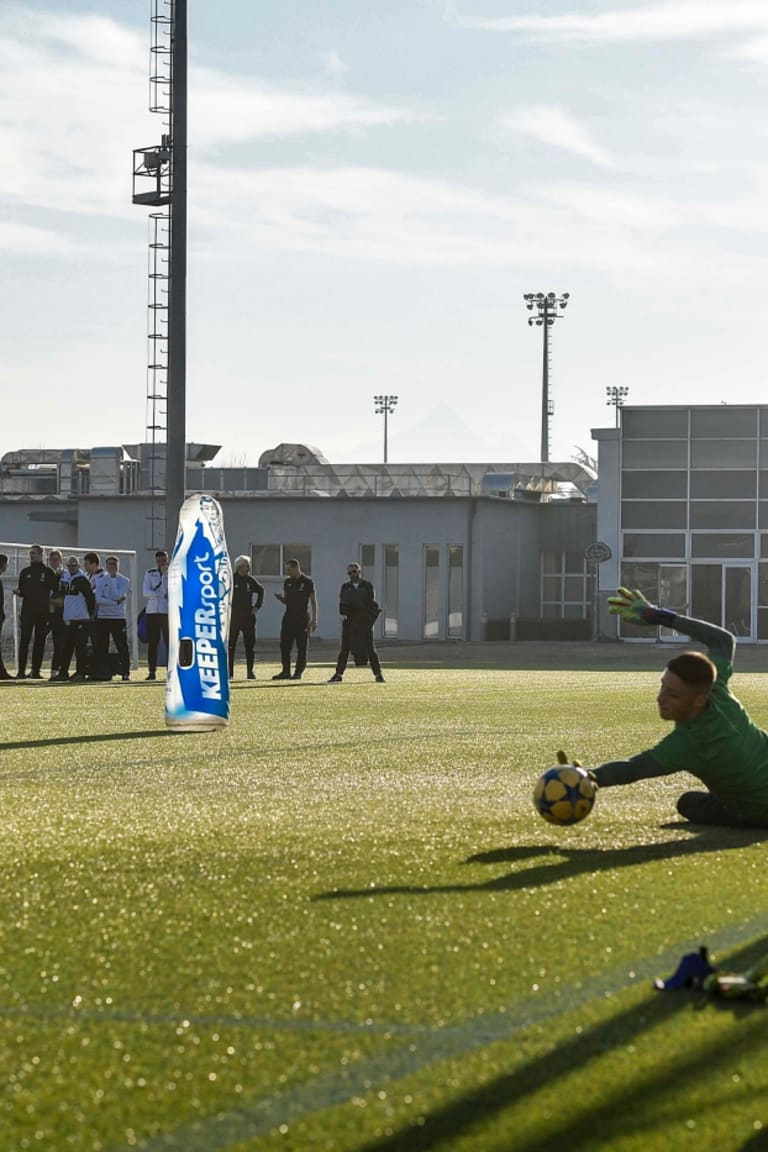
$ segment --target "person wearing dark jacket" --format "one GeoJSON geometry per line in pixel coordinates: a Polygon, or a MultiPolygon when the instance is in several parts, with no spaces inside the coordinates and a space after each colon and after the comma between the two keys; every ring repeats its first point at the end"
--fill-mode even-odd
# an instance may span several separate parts
{"type": "Polygon", "coordinates": [[[234,567],[228,647],[229,675],[233,679],[235,653],[238,636],[242,633],[245,650],[248,680],[255,679],[254,667],[255,637],[255,620],[257,612],[261,609],[264,597],[264,588],[250,573],[250,559],[243,554],[236,559],[234,567]]]}
{"type": "Polygon", "coordinates": [[[53,570],[43,563],[43,551],[40,545],[31,545],[29,553],[30,564],[21,570],[14,594],[22,599],[17,679],[25,679],[27,658],[30,642],[32,641],[32,663],[30,678],[40,679],[46,639],[50,626],[50,602],[58,587],[58,582],[53,570]]]}
{"type": "Polygon", "coordinates": [[[286,606],[280,630],[281,672],[273,676],[272,680],[300,680],[306,667],[309,635],[316,630],[318,622],[318,606],[316,589],[313,580],[302,571],[298,559],[293,558],[286,561],[287,576],[281,593],[275,593],[276,599],[286,606]],[[292,676],[290,671],[291,651],[296,644],[296,662],[292,676]]]}
{"type": "MultiPolygon", "coordinates": [[[[0,580],[0,636],[1,638],[3,625],[5,619],[4,598],[4,588],[0,580]]],[[[6,671],[2,657],[2,651],[0,647],[0,680],[10,680],[14,678],[6,671]]],[[[6,572],[8,564],[8,556],[5,554],[0,554],[0,578],[6,572]]]]}
{"type": "Polygon", "coordinates": [[[358,664],[366,658],[377,682],[383,683],[384,679],[373,636],[373,626],[380,612],[375,596],[374,586],[362,577],[358,563],[350,563],[347,569],[348,581],[341,585],[339,611],[343,618],[342,631],[342,643],[334,674],[328,683],[341,683],[351,651],[358,664]]]}

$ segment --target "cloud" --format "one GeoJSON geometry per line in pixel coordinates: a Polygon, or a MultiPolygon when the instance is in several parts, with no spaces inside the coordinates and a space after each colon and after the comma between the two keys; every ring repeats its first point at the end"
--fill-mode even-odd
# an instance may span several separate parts
{"type": "Polygon", "coordinates": [[[72,254],[75,247],[73,243],[65,237],[51,230],[27,225],[12,221],[0,221],[0,251],[28,256],[40,254],[72,254]]]}
{"type": "Polygon", "coordinates": [[[348,66],[344,63],[339,55],[334,49],[322,54],[322,58],[323,70],[326,75],[336,80],[341,79],[349,71],[348,66]]]}
{"type": "Polygon", "coordinates": [[[493,129],[504,132],[510,130],[527,135],[553,147],[563,149],[585,157],[601,167],[612,167],[614,162],[608,152],[594,142],[588,128],[576,120],[560,107],[540,105],[521,109],[513,114],[500,117],[493,129]]]}
{"type": "Polygon", "coordinates": [[[623,205],[619,198],[614,213],[607,210],[611,197],[605,193],[606,212],[593,211],[589,190],[580,198],[563,195],[547,200],[540,188],[522,189],[513,195],[496,195],[445,181],[374,168],[342,167],[322,169],[302,167],[224,171],[204,165],[197,168],[189,186],[195,188],[195,230],[201,248],[217,259],[225,249],[238,259],[249,259],[252,251],[302,251],[401,266],[466,267],[472,266],[646,268],[666,263],[663,251],[654,251],[647,241],[655,228],[662,233],[671,221],[660,212],[649,211],[640,228],[641,201],[623,205]],[[225,207],[218,208],[216,190],[223,185],[230,189],[225,207]]]}
{"type": "Polygon", "coordinates": [[[550,39],[604,42],[651,40],[687,40],[725,33],[768,29],[768,6],[761,0],[670,0],[670,2],[631,8],[610,10],[589,15],[573,14],[547,16],[525,15],[494,19],[458,18],[461,26],[495,31],[523,33],[534,39],[550,39]]]}
{"type": "Polygon", "coordinates": [[[768,61],[768,35],[757,37],[753,39],[745,41],[731,49],[727,54],[730,58],[739,59],[761,63],[768,61]]]}
{"type": "Polygon", "coordinates": [[[194,143],[204,147],[243,141],[368,128],[425,118],[405,109],[373,103],[342,91],[314,92],[289,91],[248,77],[229,76],[204,68],[195,68],[191,75],[189,102],[190,124],[194,126],[194,143]]]}
{"type": "MultiPolygon", "coordinates": [[[[62,17],[25,12],[17,8],[2,11],[0,25],[0,205],[57,212],[62,227],[66,217],[107,216],[117,219],[137,216],[131,201],[132,149],[158,143],[164,128],[163,117],[148,112],[149,82],[148,38],[101,16],[62,17]]],[[[244,77],[192,66],[190,73],[190,152],[215,151],[222,145],[263,139],[370,129],[416,118],[410,111],[382,105],[342,92],[288,90],[244,77]]]]}

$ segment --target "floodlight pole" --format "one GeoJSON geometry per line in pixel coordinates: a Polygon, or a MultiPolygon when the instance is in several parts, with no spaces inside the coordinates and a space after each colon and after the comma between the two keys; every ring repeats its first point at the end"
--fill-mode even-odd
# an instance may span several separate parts
{"type": "Polygon", "coordinates": [[[546,294],[540,292],[524,294],[525,305],[529,311],[536,309],[536,315],[529,317],[528,324],[543,327],[542,387],[541,408],[541,435],[540,458],[542,462],[549,462],[550,420],[554,410],[550,397],[549,378],[549,330],[566,307],[569,299],[569,293],[563,293],[558,297],[553,291],[546,294]]]}
{"type": "Polygon", "coordinates": [[[626,386],[610,386],[606,388],[606,394],[608,398],[606,402],[608,406],[613,406],[615,409],[615,427],[619,428],[619,412],[624,403],[624,398],[629,394],[629,388],[626,386]]]}
{"type": "Polygon", "coordinates": [[[388,463],[388,415],[394,411],[398,401],[398,395],[374,395],[375,407],[375,414],[384,414],[384,448],[383,463],[388,463]]]}
{"type": "Polygon", "coordinates": [[[172,41],[171,130],[171,157],[172,171],[170,213],[168,380],[167,401],[166,520],[167,545],[173,545],[181,506],[185,498],[186,482],[186,303],[187,247],[187,68],[188,45],[187,24],[187,0],[174,0],[172,41]]]}

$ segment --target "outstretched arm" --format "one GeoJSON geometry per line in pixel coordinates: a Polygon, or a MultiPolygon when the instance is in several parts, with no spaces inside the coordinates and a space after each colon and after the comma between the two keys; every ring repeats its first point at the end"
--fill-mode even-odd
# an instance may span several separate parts
{"type": "MultiPolygon", "coordinates": [[[[620,760],[605,763],[593,769],[584,768],[588,775],[599,787],[608,787],[633,783],[641,779],[646,779],[670,774],[678,769],[666,768],[656,760],[651,751],[644,751],[627,760],[620,760]]],[[[579,768],[584,767],[579,759],[569,759],[565,752],[558,750],[557,757],[558,764],[565,765],[570,763],[579,768]]]]}
{"type": "Polygon", "coordinates": [[[646,751],[636,755],[627,760],[609,762],[590,770],[590,774],[601,788],[633,783],[639,780],[668,775],[673,771],[656,761],[651,753],[646,751]]]}
{"type": "Polygon", "coordinates": [[[698,619],[685,617],[669,609],[660,608],[649,603],[640,591],[620,587],[614,596],[608,598],[609,613],[620,617],[632,624],[670,627],[704,644],[713,656],[732,664],[735,647],[735,637],[728,631],[718,626],[698,619]]]}

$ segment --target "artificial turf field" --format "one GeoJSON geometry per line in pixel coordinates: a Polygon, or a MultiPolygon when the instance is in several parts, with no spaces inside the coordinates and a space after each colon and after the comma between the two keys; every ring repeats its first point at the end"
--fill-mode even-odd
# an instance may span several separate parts
{"type": "MultiPolygon", "coordinates": [[[[673,799],[691,780],[678,777],[602,792],[591,816],[575,829],[550,828],[531,807],[532,783],[560,746],[590,764],[647,748],[664,731],[653,706],[659,672],[408,667],[389,661],[386,685],[375,685],[368,670],[352,670],[341,687],[325,685],[332,666],[311,666],[302,683],[270,683],[273,666],[259,666],[259,682],[234,682],[231,727],[213,734],[167,734],[161,684],[4,685],[0,692],[2,827],[0,838],[0,1150],[159,1152],[316,1152],[503,1152],[730,1152],[768,1148],[768,1008],[653,991],[652,977],[670,975],[683,953],[707,943],[716,962],[743,968],[768,949],[767,843],[755,832],[695,829],[677,821],[673,799]]],[[[736,673],[734,688],[758,722],[768,726],[764,675],[736,673]]]]}

